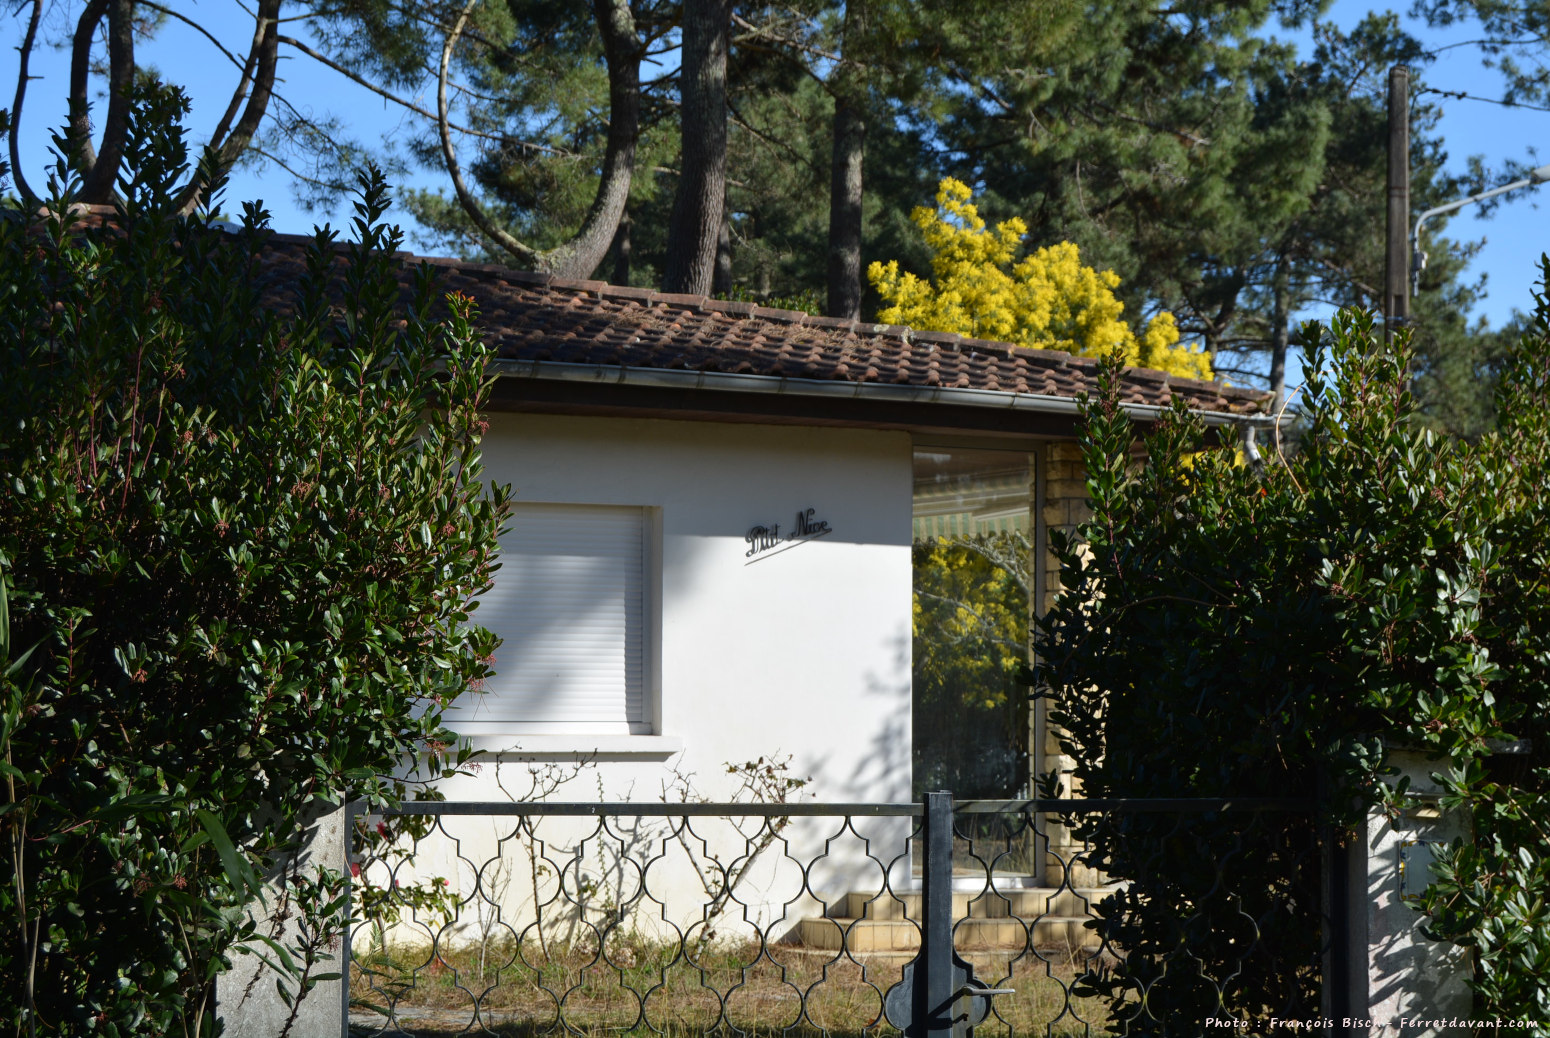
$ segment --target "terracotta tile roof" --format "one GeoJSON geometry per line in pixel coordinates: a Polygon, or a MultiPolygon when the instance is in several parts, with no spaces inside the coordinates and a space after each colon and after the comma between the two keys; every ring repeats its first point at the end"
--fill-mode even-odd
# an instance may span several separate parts
{"type": "MultiPolygon", "coordinates": [[[[953,388],[1068,398],[1093,389],[1098,364],[1094,359],[900,326],[847,321],[697,296],[669,294],[593,281],[576,281],[451,259],[426,259],[401,252],[406,268],[424,262],[439,270],[441,288],[471,296],[479,311],[478,325],[486,341],[506,360],[693,372],[713,372],[890,386],[953,388]]],[[[1268,393],[1134,368],[1127,370],[1123,399],[1128,404],[1165,406],[1179,396],[1194,408],[1218,413],[1255,414],[1268,408],[1268,393]]],[[[266,248],[260,277],[280,307],[304,269],[308,237],[276,233],[266,248]]]]}
{"type": "MultiPolygon", "coordinates": [[[[893,385],[959,388],[1066,397],[1092,389],[1098,363],[1093,359],[893,325],[854,322],[701,297],[667,294],[591,281],[574,281],[451,260],[427,260],[442,271],[442,286],[471,296],[479,307],[481,331],[504,359],[744,374],[893,385]]],[[[1124,399],[1127,403],[1165,405],[1180,395],[1193,407],[1217,412],[1258,413],[1266,406],[1267,393],[1132,368],[1126,374],[1124,399]]]]}

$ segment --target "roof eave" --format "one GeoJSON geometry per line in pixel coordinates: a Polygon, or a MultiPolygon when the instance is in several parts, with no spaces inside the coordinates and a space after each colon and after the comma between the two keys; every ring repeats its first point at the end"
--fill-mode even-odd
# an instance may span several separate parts
{"type": "MultiPolygon", "coordinates": [[[[589,384],[649,387],[731,393],[781,395],[842,400],[869,400],[894,403],[951,405],[1036,414],[1076,416],[1081,408],[1075,397],[956,387],[905,385],[696,370],[678,370],[620,365],[598,365],[550,361],[497,358],[493,366],[500,377],[589,384]]],[[[1195,411],[1207,426],[1269,426],[1275,421],[1271,415],[1202,410],[1195,411]]],[[[1161,405],[1122,403],[1121,407],[1135,421],[1156,421],[1169,409],[1161,405]]]]}

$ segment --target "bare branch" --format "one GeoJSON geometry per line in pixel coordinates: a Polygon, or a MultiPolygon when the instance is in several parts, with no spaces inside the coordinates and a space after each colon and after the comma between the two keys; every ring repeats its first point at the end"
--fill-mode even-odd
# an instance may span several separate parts
{"type": "MultiPolygon", "coordinates": [[[[231,162],[256,132],[272,95],[278,58],[278,16],[282,0],[260,0],[259,8],[248,66],[258,65],[252,76],[252,91],[247,104],[229,139],[224,141],[218,138],[225,130],[226,120],[211,140],[211,146],[221,149],[223,160],[231,162]]],[[[243,86],[239,92],[246,89],[248,77],[245,70],[243,86]]]]}
{"type": "Polygon", "coordinates": [[[840,54],[832,53],[814,45],[778,34],[767,28],[755,25],[741,15],[734,12],[732,16],[732,23],[749,35],[737,37],[737,42],[744,46],[756,39],[767,40],[777,45],[778,49],[807,53],[821,58],[836,65],[843,63],[850,64],[840,54]]]}
{"type": "MultiPolygon", "coordinates": [[[[353,71],[296,39],[281,35],[280,41],[298,50],[322,64],[389,101],[432,121],[439,121],[438,115],[371,82],[353,71]]],[[[515,139],[505,135],[489,133],[448,121],[448,125],[461,133],[507,145],[515,144],[525,149],[545,152],[556,156],[570,158],[578,157],[574,152],[528,141],[515,139]]]]}
{"type": "Polygon", "coordinates": [[[1427,56],[1434,57],[1446,51],[1462,47],[1479,47],[1483,49],[1516,47],[1521,46],[1541,47],[1545,41],[1536,34],[1531,34],[1522,39],[1483,38],[1456,42],[1436,47],[1426,52],[1427,56]]]}
{"type": "Polygon", "coordinates": [[[567,277],[590,277],[610,246],[626,204],[633,175],[639,124],[640,100],[639,68],[642,50],[628,0],[594,0],[594,10],[608,68],[610,98],[607,142],[596,194],[580,229],[567,241],[548,251],[535,250],[494,224],[467,186],[453,146],[448,115],[447,90],[451,57],[476,1],[468,0],[443,46],[438,70],[437,123],[444,165],[452,181],[461,208],[480,230],[502,248],[533,268],[567,277]]]}
{"type": "Polygon", "coordinates": [[[16,90],[11,115],[9,138],[9,151],[12,175],[24,201],[31,207],[38,201],[38,197],[32,190],[23,173],[19,153],[20,124],[27,83],[29,79],[29,63],[41,17],[43,0],[33,0],[33,9],[20,51],[16,90]]]}
{"type": "Polygon", "coordinates": [[[218,50],[225,56],[232,65],[240,70],[244,68],[244,64],[200,23],[191,19],[175,10],[149,0],[137,0],[138,4],[182,22],[203,36],[218,50]]]}
{"type": "Polygon", "coordinates": [[[773,138],[759,130],[741,116],[736,105],[729,100],[728,109],[734,124],[773,148],[786,153],[794,160],[805,166],[816,175],[820,172],[809,156],[804,155],[785,142],[773,138]]]}
{"type": "MultiPolygon", "coordinates": [[[[175,10],[149,0],[137,0],[145,7],[182,22],[200,34],[241,73],[238,85],[209,140],[212,147],[217,147],[226,135],[232,122],[249,92],[255,68],[259,60],[264,33],[264,22],[256,18],[254,38],[246,62],[241,61],[217,38],[200,23],[175,10]]],[[[198,203],[201,186],[196,177],[181,194],[179,211],[191,211],[198,203]]]]}
{"type": "MultiPolygon", "coordinates": [[[[278,56],[278,22],[281,0],[261,0],[254,18],[254,34],[246,62],[241,65],[241,77],[226,110],[210,137],[208,144],[218,168],[228,168],[251,143],[272,99],[278,56]],[[233,129],[232,122],[245,97],[248,103],[233,129]]],[[[207,186],[196,177],[179,195],[178,211],[190,212],[199,204],[201,196],[207,186]]],[[[218,42],[217,47],[232,57],[218,42]]]]}
{"type": "Polygon", "coordinates": [[[272,162],[294,178],[298,180],[324,190],[334,190],[338,185],[301,172],[295,169],[279,156],[257,144],[249,144],[249,150],[267,161],[272,162]]]}
{"type": "Polygon", "coordinates": [[[494,223],[468,189],[456,156],[447,115],[447,87],[450,59],[464,25],[478,0],[467,0],[452,30],[448,35],[442,49],[438,77],[437,106],[437,122],[444,163],[461,205],[465,212],[482,232],[524,262],[536,266],[542,257],[541,253],[521,242],[504,229],[494,223]]]}

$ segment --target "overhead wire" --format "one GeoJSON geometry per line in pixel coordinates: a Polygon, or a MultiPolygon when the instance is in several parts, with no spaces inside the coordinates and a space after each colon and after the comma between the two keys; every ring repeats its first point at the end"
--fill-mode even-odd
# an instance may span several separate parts
{"type": "Polygon", "coordinates": [[[1429,93],[1451,98],[1489,103],[1511,108],[1517,108],[1545,112],[1550,112],[1550,107],[1507,99],[1497,99],[1472,95],[1462,91],[1453,91],[1433,87],[1421,86],[1416,88],[1418,93],[1429,93]]]}

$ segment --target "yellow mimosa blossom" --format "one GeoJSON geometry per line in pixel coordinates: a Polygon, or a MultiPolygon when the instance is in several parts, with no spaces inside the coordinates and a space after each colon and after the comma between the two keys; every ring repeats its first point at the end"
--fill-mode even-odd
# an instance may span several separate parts
{"type": "Polygon", "coordinates": [[[1027,227],[1016,216],[989,229],[971,200],[972,193],[964,183],[948,177],[939,186],[936,209],[917,207],[911,215],[933,252],[931,282],[900,271],[898,261],[871,264],[867,274],[887,305],[878,315],[879,321],[1088,356],[1102,356],[1121,349],[1126,363],[1193,378],[1212,379],[1211,356],[1196,347],[1181,344],[1173,315],[1165,311],[1152,318],[1138,337],[1122,317],[1123,305],[1112,292],[1120,283],[1115,273],[1082,266],[1077,246],[1067,241],[1039,249],[1013,263],[1027,227]]]}

